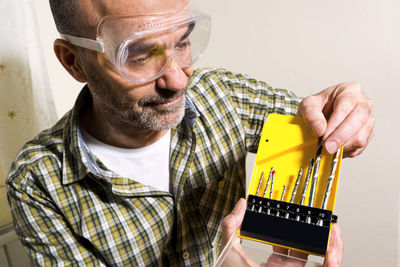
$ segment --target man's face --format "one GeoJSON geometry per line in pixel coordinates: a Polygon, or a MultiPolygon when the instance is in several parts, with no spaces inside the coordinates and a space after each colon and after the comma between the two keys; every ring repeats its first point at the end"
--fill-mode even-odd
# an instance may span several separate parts
{"type": "MultiPolygon", "coordinates": [[[[158,79],[140,84],[132,83],[120,75],[115,69],[113,65],[105,60],[101,60],[102,56],[93,51],[84,50],[82,56],[84,70],[88,80],[88,85],[93,96],[94,104],[106,112],[108,116],[133,127],[146,129],[159,130],[170,128],[177,125],[183,119],[185,103],[185,92],[188,79],[192,73],[192,68],[182,68],[174,59],[171,63],[167,72],[158,79]]],[[[98,21],[103,17],[109,15],[141,15],[163,13],[174,10],[186,4],[185,0],[152,1],[146,0],[129,1],[124,0],[113,1],[112,5],[107,1],[92,1],[92,6],[84,1],[82,13],[88,18],[88,22],[95,34],[98,21]]],[[[183,30],[157,36],[154,41],[165,43],[174,42],[185,34],[183,30]]]]}

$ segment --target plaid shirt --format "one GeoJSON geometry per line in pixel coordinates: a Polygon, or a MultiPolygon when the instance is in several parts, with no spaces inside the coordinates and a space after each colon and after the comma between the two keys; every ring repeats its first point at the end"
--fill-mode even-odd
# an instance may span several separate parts
{"type": "Polygon", "coordinates": [[[15,230],[33,262],[38,265],[55,266],[210,266],[217,259],[221,235],[220,222],[233,208],[238,199],[245,195],[245,159],[247,151],[256,152],[263,124],[269,113],[295,114],[300,99],[287,90],[273,89],[266,84],[245,76],[218,69],[201,69],[195,71],[189,82],[185,119],[171,133],[170,176],[172,180],[172,193],[161,191],[120,176],[108,169],[91,153],[83,140],[78,124],[79,110],[91,101],[87,88],[82,91],[73,109],[69,112],[53,127],[43,132],[25,145],[12,166],[8,181],[8,197],[14,219],[15,230]]]}

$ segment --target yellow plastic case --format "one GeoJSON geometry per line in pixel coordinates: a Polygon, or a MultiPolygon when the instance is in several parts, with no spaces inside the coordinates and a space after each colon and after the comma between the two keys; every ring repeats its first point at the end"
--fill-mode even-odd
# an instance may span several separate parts
{"type": "Polygon", "coordinates": [[[311,174],[303,205],[299,204],[303,192],[306,176],[311,159],[316,159],[316,155],[319,145],[319,139],[313,136],[309,127],[302,117],[271,114],[264,124],[247,197],[247,210],[239,233],[239,237],[317,255],[324,256],[328,247],[331,225],[338,218],[333,215],[338,184],[343,148],[340,149],[336,168],[332,182],[326,209],[321,208],[327,185],[327,181],[331,170],[333,156],[323,149],[319,151],[321,158],[318,178],[315,191],[314,206],[309,208],[308,204],[313,174],[311,174]],[[267,181],[272,167],[276,170],[272,194],[269,199],[271,185],[266,189],[267,181]],[[303,172],[293,203],[289,202],[301,167],[303,172]],[[281,200],[284,184],[286,188],[282,202],[281,200]],[[263,197],[265,189],[267,197],[263,197]],[[257,188],[260,192],[256,196],[257,188]],[[261,177],[264,171],[263,180],[261,177]]]}

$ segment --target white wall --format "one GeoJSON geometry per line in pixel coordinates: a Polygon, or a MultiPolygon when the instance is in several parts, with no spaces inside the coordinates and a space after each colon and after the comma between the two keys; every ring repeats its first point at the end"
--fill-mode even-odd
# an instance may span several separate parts
{"type": "MultiPolygon", "coordinates": [[[[269,82],[271,86],[292,89],[299,95],[305,96],[342,81],[353,80],[361,82],[364,86],[366,94],[375,101],[376,132],[374,140],[363,154],[357,158],[344,160],[336,209],[340,221],[345,242],[345,254],[343,266],[400,266],[399,245],[399,229],[400,211],[398,169],[399,131],[399,109],[400,91],[398,87],[400,67],[400,0],[338,0],[334,1],[314,0],[249,0],[245,1],[233,0],[192,0],[196,5],[213,16],[213,31],[210,46],[200,65],[225,67],[238,72],[245,72],[255,77],[269,82]]],[[[36,1],[42,35],[42,39],[58,114],[60,116],[71,107],[81,85],[75,82],[63,71],[53,55],[52,48],[52,40],[57,36],[51,20],[47,1],[36,1]]]]}

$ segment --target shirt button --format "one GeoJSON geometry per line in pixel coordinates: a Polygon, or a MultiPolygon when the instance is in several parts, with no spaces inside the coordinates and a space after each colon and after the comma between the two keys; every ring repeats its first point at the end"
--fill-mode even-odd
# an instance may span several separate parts
{"type": "Polygon", "coordinates": [[[188,252],[184,252],[183,254],[183,258],[184,260],[188,260],[189,258],[189,253],[188,252]]]}
{"type": "Polygon", "coordinates": [[[224,184],[224,182],[222,179],[220,182],[219,180],[218,186],[220,189],[223,188],[224,184]]]}

